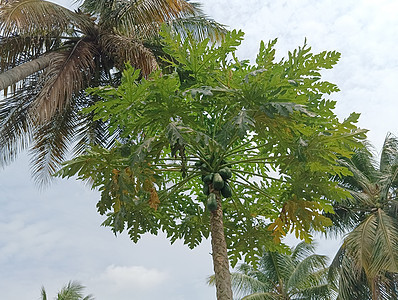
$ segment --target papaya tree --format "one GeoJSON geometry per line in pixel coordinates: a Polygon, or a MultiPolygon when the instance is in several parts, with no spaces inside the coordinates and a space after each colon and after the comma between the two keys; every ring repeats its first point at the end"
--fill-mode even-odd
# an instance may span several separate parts
{"type": "Polygon", "coordinates": [[[326,98],[330,93],[338,91],[337,85],[321,80],[320,70],[333,68],[341,55],[336,52],[324,52],[313,54],[307,44],[289,53],[287,58],[276,62],[274,48],[277,41],[262,42],[255,64],[239,60],[234,53],[244,37],[242,31],[229,32],[221,44],[209,44],[209,40],[198,42],[189,36],[183,40],[165,29],[162,34],[167,68],[154,72],[146,78],[140,78],[140,71],[128,66],[124,71],[120,86],[116,88],[108,86],[89,89],[89,94],[104,99],[84,111],[109,124],[110,132],[121,137],[112,149],[93,146],[84,154],[66,163],[58,175],[62,177],[76,176],[81,180],[87,181],[102,194],[97,206],[100,214],[107,215],[103,225],[111,227],[115,234],[127,230],[133,242],[137,242],[142,234],[164,232],[171,242],[181,239],[192,249],[210,236],[218,300],[232,299],[229,265],[233,266],[240,260],[254,264],[264,250],[284,250],[281,238],[288,232],[295,232],[296,236],[307,241],[311,240],[310,229],[321,230],[332,222],[321,211],[332,211],[332,200],[347,198],[348,193],[339,187],[337,183],[329,180],[331,176],[342,176],[348,174],[348,169],[336,163],[337,158],[350,155],[350,151],[364,136],[364,132],[354,125],[359,115],[353,113],[341,122],[333,112],[335,102],[326,98]]]}

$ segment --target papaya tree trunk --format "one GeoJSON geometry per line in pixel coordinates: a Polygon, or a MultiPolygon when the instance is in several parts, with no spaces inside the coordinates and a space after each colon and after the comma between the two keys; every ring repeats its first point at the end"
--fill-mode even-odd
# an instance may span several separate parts
{"type": "Polygon", "coordinates": [[[0,90],[6,89],[8,87],[15,84],[21,80],[47,67],[50,63],[55,53],[50,53],[37,58],[33,60],[14,67],[11,69],[4,72],[0,74],[0,90]]]}
{"type": "Polygon", "coordinates": [[[211,212],[210,220],[211,232],[211,240],[212,250],[213,264],[215,275],[216,292],[217,296],[217,300],[232,300],[233,298],[231,284],[231,275],[229,269],[229,261],[228,259],[226,242],[224,233],[223,216],[220,193],[219,191],[215,191],[211,191],[216,194],[217,198],[217,208],[211,212]]]}

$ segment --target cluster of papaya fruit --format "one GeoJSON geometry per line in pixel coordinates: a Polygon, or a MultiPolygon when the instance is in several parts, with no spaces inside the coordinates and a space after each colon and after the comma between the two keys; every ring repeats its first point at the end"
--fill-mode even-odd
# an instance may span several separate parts
{"type": "Polygon", "coordinates": [[[224,198],[228,198],[232,196],[232,192],[230,187],[228,183],[228,179],[232,178],[232,172],[228,167],[224,167],[220,169],[219,168],[218,172],[212,173],[202,176],[203,186],[203,190],[204,194],[208,196],[207,202],[207,206],[210,211],[214,211],[217,207],[217,202],[216,195],[210,192],[210,185],[212,185],[213,189],[221,192],[221,194],[224,198]]]}

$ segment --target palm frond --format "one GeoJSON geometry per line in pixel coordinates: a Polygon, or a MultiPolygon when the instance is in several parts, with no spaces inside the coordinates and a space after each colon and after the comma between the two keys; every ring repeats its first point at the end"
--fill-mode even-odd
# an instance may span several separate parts
{"type": "Polygon", "coordinates": [[[139,0],[132,2],[126,2],[124,6],[120,10],[118,13],[120,19],[127,19],[134,20],[137,25],[152,24],[153,22],[162,23],[166,22],[172,19],[191,15],[194,13],[194,9],[187,1],[181,0],[139,0]]]}
{"type": "Polygon", "coordinates": [[[243,297],[242,300],[276,300],[281,299],[279,295],[276,295],[272,293],[268,292],[258,292],[260,293],[256,293],[243,297]]]}
{"type": "Polygon", "coordinates": [[[349,176],[348,176],[347,180],[345,177],[342,186],[350,189],[362,191],[369,194],[374,194],[372,193],[376,192],[371,189],[372,185],[372,180],[367,177],[355,164],[349,161],[341,160],[338,162],[343,166],[347,167],[352,173],[352,176],[349,176]],[[353,182],[349,181],[351,177],[353,182]]]}
{"type": "Polygon", "coordinates": [[[386,168],[390,168],[393,165],[397,164],[398,152],[398,138],[396,138],[393,134],[389,133],[388,133],[386,137],[383,145],[381,154],[380,159],[380,170],[383,174],[384,173],[386,168]]]}
{"type": "Polygon", "coordinates": [[[277,282],[285,282],[289,277],[292,273],[294,269],[294,263],[291,258],[291,257],[285,254],[274,252],[265,252],[260,259],[260,263],[261,271],[267,274],[270,281],[277,282]]]}
{"type": "Polygon", "coordinates": [[[323,255],[312,254],[301,261],[297,265],[294,271],[291,275],[287,283],[287,286],[293,288],[299,288],[305,290],[308,286],[313,287],[326,282],[326,275],[325,271],[328,258],[323,255]]]}
{"type": "Polygon", "coordinates": [[[77,129],[75,133],[75,144],[72,150],[72,154],[81,154],[85,150],[86,150],[88,145],[101,145],[102,147],[109,148],[112,146],[115,139],[118,133],[116,131],[115,136],[109,136],[107,124],[99,120],[93,120],[91,114],[85,115],[78,114],[76,124],[77,129]]]}
{"type": "Polygon", "coordinates": [[[144,75],[148,75],[158,67],[158,65],[155,57],[150,49],[145,47],[141,41],[136,39],[125,36],[119,35],[109,34],[105,34],[101,40],[103,48],[109,56],[114,58],[116,67],[120,70],[124,69],[125,63],[129,62],[133,66],[138,69],[141,69],[144,75]]]}
{"type": "Polygon", "coordinates": [[[38,116],[39,122],[51,119],[57,111],[63,111],[70,103],[72,96],[79,93],[83,89],[88,86],[92,74],[94,69],[94,58],[97,54],[97,50],[93,44],[82,39],[69,51],[58,52],[54,55],[50,64],[43,75],[44,83],[32,107],[32,113],[38,116]]]}
{"type": "Polygon", "coordinates": [[[316,244],[314,243],[299,242],[296,246],[292,248],[292,255],[291,253],[292,260],[298,263],[303,260],[308,256],[314,253],[316,244]]]}
{"type": "Polygon", "coordinates": [[[371,214],[359,225],[351,232],[347,235],[344,241],[344,245],[350,245],[346,247],[346,251],[347,255],[353,259],[355,265],[353,266],[359,275],[362,269],[368,274],[369,269],[369,263],[371,262],[372,252],[374,244],[374,238],[377,232],[377,219],[375,215],[371,214]]]}
{"type": "Polygon", "coordinates": [[[44,287],[42,285],[41,290],[41,300],[47,300],[47,295],[44,287]]]}
{"type": "Polygon", "coordinates": [[[0,71],[5,71],[15,66],[26,62],[31,59],[36,57],[41,54],[45,46],[48,41],[44,37],[26,36],[12,36],[10,37],[0,37],[0,71]]]}
{"type": "Polygon", "coordinates": [[[32,146],[29,152],[31,159],[31,170],[35,181],[41,186],[45,186],[51,181],[52,177],[66,157],[70,146],[74,140],[74,131],[76,127],[76,113],[70,107],[53,116],[51,120],[39,126],[34,134],[33,139],[32,146]]]}
{"type": "Polygon", "coordinates": [[[29,112],[30,101],[26,101],[35,95],[35,91],[37,82],[34,78],[30,78],[24,81],[23,87],[19,88],[13,95],[7,98],[1,98],[0,103],[0,166],[4,166],[13,161],[20,152],[28,147],[31,140],[31,134],[34,127],[29,112]]]}
{"type": "Polygon", "coordinates": [[[48,35],[46,34],[57,32],[57,35],[70,29],[72,23],[77,23],[87,21],[87,18],[55,3],[43,0],[19,0],[17,1],[5,1],[1,4],[0,15],[0,32],[6,36],[19,35],[23,36],[48,35]]]}
{"type": "Polygon", "coordinates": [[[257,279],[252,276],[244,274],[238,273],[232,273],[231,276],[232,283],[232,287],[234,291],[235,296],[243,297],[244,296],[261,291],[262,292],[267,292],[273,289],[274,287],[269,283],[271,282],[264,282],[257,279]]]}
{"type": "Polygon", "coordinates": [[[335,265],[336,261],[336,257],[329,268],[330,272],[333,272],[333,278],[329,277],[329,282],[333,281],[333,289],[338,291],[338,295],[337,299],[341,300],[350,299],[358,299],[371,300],[371,293],[368,284],[367,279],[362,269],[358,272],[354,265],[354,260],[349,256],[345,252],[343,246],[339,251],[337,256],[339,256],[339,263],[335,265]]]}
{"type": "Polygon", "coordinates": [[[205,38],[209,38],[211,42],[221,41],[225,35],[227,31],[224,25],[218,23],[213,20],[201,15],[196,15],[194,16],[186,17],[182,18],[174,19],[168,22],[173,31],[180,35],[184,40],[191,33],[196,40],[204,40],[205,38]]]}
{"type": "Polygon", "coordinates": [[[70,281],[67,285],[63,287],[57,296],[57,299],[62,300],[62,299],[79,300],[90,300],[94,299],[92,295],[90,295],[83,297],[83,291],[85,287],[79,283],[75,281],[70,281]]]}
{"type": "Polygon", "coordinates": [[[374,237],[373,247],[372,252],[372,259],[370,264],[368,273],[368,277],[373,278],[379,274],[385,271],[392,272],[398,272],[398,238],[397,234],[398,228],[396,218],[396,216],[392,217],[387,215],[383,210],[379,208],[376,213],[378,226],[377,231],[374,237]]]}

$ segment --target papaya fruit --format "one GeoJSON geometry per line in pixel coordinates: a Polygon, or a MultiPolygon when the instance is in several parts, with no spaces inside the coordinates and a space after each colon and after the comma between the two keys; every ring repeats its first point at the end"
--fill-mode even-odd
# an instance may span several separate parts
{"type": "Polygon", "coordinates": [[[204,183],[203,188],[203,192],[205,195],[209,195],[210,191],[209,186],[208,184],[204,183]]]}
{"type": "Polygon", "coordinates": [[[207,208],[211,211],[213,211],[217,209],[217,202],[216,195],[214,193],[210,193],[207,199],[207,208]]]}
{"type": "Polygon", "coordinates": [[[224,186],[221,190],[221,193],[224,198],[230,198],[232,195],[232,191],[228,183],[226,182],[225,181],[224,186]]]}
{"type": "Polygon", "coordinates": [[[212,183],[214,174],[212,173],[210,174],[206,174],[208,175],[204,176],[203,181],[205,184],[209,184],[212,183]]]}
{"type": "Polygon", "coordinates": [[[224,168],[221,168],[218,172],[224,180],[230,179],[232,177],[232,173],[230,169],[231,168],[226,167],[222,167],[224,168]]]}
{"type": "Polygon", "coordinates": [[[224,186],[224,181],[220,174],[218,173],[214,173],[213,179],[212,183],[213,181],[213,188],[216,190],[220,191],[224,186]]]}

